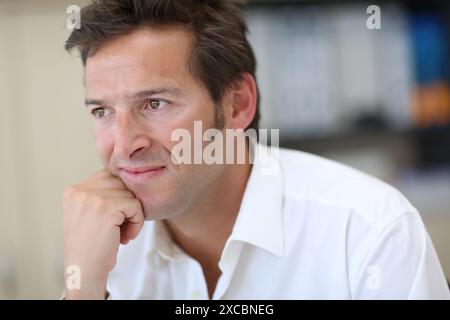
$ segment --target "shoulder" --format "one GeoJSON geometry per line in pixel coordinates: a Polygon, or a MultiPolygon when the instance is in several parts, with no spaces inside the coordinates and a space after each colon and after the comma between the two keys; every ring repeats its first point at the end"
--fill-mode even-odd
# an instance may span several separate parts
{"type": "Polygon", "coordinates": [[[283,179],[284,197],[295,204],[306,203],[312,206],[323,208],[334,208],[335,210],[329,210],[330,215],[337,210],[355,214],[365,221],[368,225],[373,226],[381,221],[388,223],[407,213],[417,213],[417,209],[396,189],[390,185],[376,178],[350,167],[322,157],[305,152],[280,148],[280,168],[283,179]]]}

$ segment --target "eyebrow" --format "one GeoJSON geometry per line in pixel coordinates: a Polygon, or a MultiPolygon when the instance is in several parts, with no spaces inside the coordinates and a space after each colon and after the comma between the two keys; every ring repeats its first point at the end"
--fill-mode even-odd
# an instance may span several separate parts
{"type": "MultiPolygon", "coordinates": [[[[126,99],[130,101],[134,101],[142,98],[158,94],[162,94],[166,93],[171,94],[175,96],[179,96],[183,93],[180,89],[173,87],[162,87],[160,88],[156,88],[154,89],[141,91],[130,94],[127,95],[126,99]]],[[[91,99],[89,98],[85,100],[85,104],[86,106],[91,105],[107,105],[106,101],[101,99],[91,99]]]]}

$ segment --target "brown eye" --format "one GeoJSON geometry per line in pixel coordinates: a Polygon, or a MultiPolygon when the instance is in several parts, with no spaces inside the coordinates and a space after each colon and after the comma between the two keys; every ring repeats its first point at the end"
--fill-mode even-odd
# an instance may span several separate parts
{"type": "Polygon", "coordinates": [[[156,110],[154,111],[161,109],[166,103],[167,105],[167,101],[160,99],[152,99],[147,101],[146,107],[152,110],[156,110]]]}
{"type": "Polygon", "coordinates": [[[153,99],[155,100],[150,100],[148,103],[149,107],[154,110],[158,109],[160,106],[160,100],[153,99]]]}
{"type": "Polygon", "coordinates": [[[106,112],[104,108],[97,108],[93,110],[92,109],[92,114],[93,114],[95,118],[101,118],[105,116],[106,112]]]}

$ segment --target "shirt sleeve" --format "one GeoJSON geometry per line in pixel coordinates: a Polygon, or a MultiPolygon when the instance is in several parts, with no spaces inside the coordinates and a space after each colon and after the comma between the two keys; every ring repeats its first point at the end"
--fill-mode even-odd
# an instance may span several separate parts
{"type": "MultiPolygon", "coordinates": [[[[106,300],[113,300],[110,293],[108,292],[110,291],[106,291],[105,301],[106,300]]],[[[65,289],[64,291],[60,297],[59,296],[59,300],[66,300],[65,297],[65,289]]]]}
{"type": "Polygon", "coordinates": [[[418,212],[404,214],[383,226],[375,226],[361,243],[358,256],[352,263],[349,274],[351,297],[355,299],[450,299],[450,291],[434,247],[418,212]]]}

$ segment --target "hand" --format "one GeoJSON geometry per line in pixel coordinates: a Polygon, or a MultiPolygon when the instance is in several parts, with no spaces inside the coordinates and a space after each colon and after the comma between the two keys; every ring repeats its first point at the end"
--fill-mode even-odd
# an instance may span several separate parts
{"type": "Polygon", "coordinates": [[[130,240],[135,239],[142,228],[144,221],[144,217],[141,202],[126,187],[121,180],[104,169],[92,175],[85,181],[69,188],[65,191],[63,199],[64,219],[64,262],[66,270],[68,266],[73,265],[79,266],[81,273],[80,290],[67,290],[65,299],[105,299],[107,276],[115,265],[120,243],[127,244],[130,240]]]}

